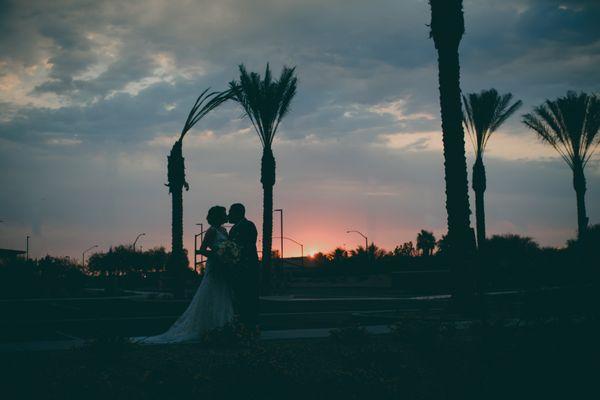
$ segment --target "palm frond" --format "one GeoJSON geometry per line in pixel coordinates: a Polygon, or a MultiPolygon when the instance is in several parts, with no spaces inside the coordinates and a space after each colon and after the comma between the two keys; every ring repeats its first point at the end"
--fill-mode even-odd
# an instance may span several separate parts
{"type": "Polygon", "coordinates": [[[584,146],[582,154],[585,167],[597,148],[600,144],[600,98],[597,94],[590,98],[588,105],[588,109],[586,113],[585,128],[586,135],[585,136],[585,140],[581,142],[584,146]]]}
{"type": "Polygon", "coordinates": [[[571,168],[578,166],[585,166],[596,150],[600,141],[599,131],[600,127],[600,98],[595,94],[589,95],[583,92],[577,93],[569,91],[566,96],[551,100],[547,100],[541,105],[534,108],[532,113],[524,114],[523,123],[535,132],[544,141],[552,145],[571,168]]]}
{"type": "Polygon", "coordinates": [[[201,119],[224,102],[232,98],[234,94],[231,89],[220,92],[216,91],[209,92],[210,88],[208,88],[200,94],[189,113],[183,128],[181,132],[179,140],[183,140],[187,132],[201,119]]]}
{"type": "Polygon", "coordinates": [[[289,112],[291,102],[296,93],[297,79],[294,75],[295,68],[284,67],[278,80],[274,80],[268,63],[262,80],[259,74],[254,72],[248,73],[243,63],[239,68],[240,74],[239,81],[232,81],[229,85],[233,94],[232,98],[238,102],[242,108],[245,116],[249,118],[264,147],[270,147],[283,117],[289,112]]]}
{"type": "Polygon", "coordinates": [[[484,90],[479,93],[471,93],[466,96],[462,95],[463,101],[463,122],[473,145],[476,157],[481,157],[485,150],[487,143],[493,132],[499,128],[523,103],[519,100],[510,105],[513,95],[509,93],[503,95],[499,95],[495,88],[488,90],[484,90]]]}

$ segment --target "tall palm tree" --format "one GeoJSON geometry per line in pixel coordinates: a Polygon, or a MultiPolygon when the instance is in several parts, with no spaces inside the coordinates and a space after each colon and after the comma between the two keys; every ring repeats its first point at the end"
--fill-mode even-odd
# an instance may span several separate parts
{"type": "Polygon", "coordinates": [[[500,96],[495,89],[484,90],[479,93],[471,93],[463,97],[463,121],[474,149],[475,157],[475,162],[473,166],[472,187],[475,193],[476,227],[478,248],[482,248],[486,239],[485,222],[484,195],[486,188],[486,175],[483,160],[483,156],[487,143],[493,132],[499,128],[522,104],[521,99],[511,104],[512,96],[511,92],[500,96]]]}
{"type": "MultiPolygon", "coordinates": [[[[179,138],[174,144],[168,157],[168,182],[166,185],[169,189],[172,199],[172,221],[171,232],[172,236],[171,253],[168,264],[168,270],[177,278],[188,265],[188,260],[183,247],[183,188],[189,191],[189,186],[185,179],[185,171],[184,158],[182,154],[182,148],[183,140],[188,131],[201,119],[211,111],[225,101],[231,98],[231,91],[227,90],[223,92],[209,92],[207,88],[197,99],[194,105],[189,113],[179,138]]],[[[176,286],[175,290],[179,296],[181,294],[180,279],[175,279],[176,286]]]]}
{"type": "MultiPolygon", "coordinates": [[[[464,21],[462,5],[462,0],[430,0],[431,12],[430,36],[433,40],[438,54],[438,65],[440,100],[443,137],[445,178],[446,188],[446,202],[449,248],[453,258],[468,258],[473,254],[475,245],[473,236],[470,226],[470,214],[464,134],[462,123],[460,80],[460,70],[458,48],[464,32],[464,21]]],[[[466,263],[462,261],[457,260],[452,263],[455,279],[455,293],[469,291],[466,280],[467,276],[466,263]]]]}
{"type": "Polygon", "coordinates": [[[569,91],[566,96],[551,100],[547,100],[541,105],[534,108],[533,112],[523,115],[523,123],[536,132],[537,136],[550,145],[558,152],[573,172],[573,186],[576,192],[577,208],[578,236],[581,238],[587,230],[588,222],[585,202],[586,182],[584,169],[600,143],[600,135],[598,134],[600,126],[600,98],[597,94],[577,93],[569,91]]]}
{"type": "Polygon", "coordinates": [[[243,64],[239,66],[239,81],[230,81],[230,89],[234,95],[234,99],[241,105],[245,114],[250,120],[261,141],[263,148],[261,163],[261,181],[263,188],[263,217],[262,264],[263,291],[269,294],[271,287],[271,273],[273,214],[273,189],[275,182],[276,165],[272,149],[273,140],[281,121],[289,112],[291,102],[296,93],[297,81],[295,74],[295,68],[284,67],[278,80],[273,80],[270,68],[268,63],[263,78],[256,72],[248,72],[243,64]]]}

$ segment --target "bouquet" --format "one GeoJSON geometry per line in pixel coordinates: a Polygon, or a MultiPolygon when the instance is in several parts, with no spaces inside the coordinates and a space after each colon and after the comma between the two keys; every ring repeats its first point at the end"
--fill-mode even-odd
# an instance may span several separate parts
{"type": "Polygon", "coordinates": [[[227,240],[220,243],[217,247],[215,253],[217,257],[218,263],[218,274],[225,277],[229,277],[232,270],[238,265],[239,265],[241,253],[240,248],[234,241],[227,240]]]}

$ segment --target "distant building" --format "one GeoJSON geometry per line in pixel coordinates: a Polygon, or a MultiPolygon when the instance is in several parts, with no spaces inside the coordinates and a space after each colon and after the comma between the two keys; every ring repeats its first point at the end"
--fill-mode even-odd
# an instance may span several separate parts
{"type": "MultiPolygon", "coordinates": [[[[283,260],[283,269],[291,271],[301,271],[307,268],[315,267],[314,262],[310,257],[285,257],[283,260]]],[[[274,262],[277,267],[279,259],[275,257],[274,262]]]]}
{"type": "Polygon", "coordinates": [[[20,250],[8,249],[4,249],[0,248],[0,261],[10,260],[16,258],[17,256],[25,254],[27,252],[20,250]]]}

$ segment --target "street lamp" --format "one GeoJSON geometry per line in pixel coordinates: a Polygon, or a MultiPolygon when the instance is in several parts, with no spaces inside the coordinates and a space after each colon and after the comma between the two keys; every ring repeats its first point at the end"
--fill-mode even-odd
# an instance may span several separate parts
{"type": "Polygon", "coordinates": [[[29,258],[29,241],[30,237],[28,234],[26,237],[26,259],[28,262],[29,258]]]}
{"type": "Polygon", "coordinates": [[[365,253],[367,253],[368,249],[368,240],[367,236],[360,232],[356,230],[350,230],[346,231],[347,234],[352,233],[356,233],[362,236],[365,240],[365,253]]]}
{"type": "Polygon", "coordinates": [[[94,245],[90,247],[82,252],[82,267],[85,267],[85,253],[93,249],[98,247],[98,245],[94,245]]]}
{"type": "Polygon", "coordinates": [[[280,243],[281,255],[280,253],[281,264],[283,267],[284,249],[284,244],[283,239],[284,241],[283,232],[283,209],[275,209],[274,212],[279,212],[280,214],[280,238],[281,238],[280,243]]]}
{"type": "Polygon", "coordinates": [[[304,250],[303,252],[304,245],[301,243],[291,238],[287,237],[274,237],[274,239],[280,238],[288,240],[293,242],[297,244],[301,247],[301,259],[302,267],[304,267],[304,250]]]}
{"type": "Polygon", "coordinates": [[[139,234],[138,234],[134,242],[133,243],[133,249],[134,253],[135,251],[136,244],[138,240],[141,236],[145,236],[147,234],[145,233],[141,233],[139,234]]]}

